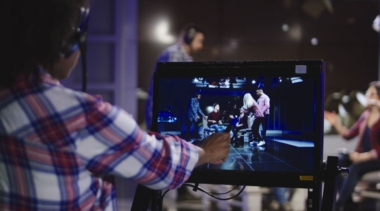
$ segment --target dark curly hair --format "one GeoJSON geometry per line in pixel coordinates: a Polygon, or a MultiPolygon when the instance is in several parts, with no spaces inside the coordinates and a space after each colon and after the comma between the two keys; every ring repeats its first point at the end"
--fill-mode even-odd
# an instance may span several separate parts
{"type": "Polygon", "coordinates": [[[88,0],[2,0],[2,5],[0,9],[0,51],[2,51],[0,59],[0,88],[9,87],[14,83],[18,76],[23,75],[27,76],[35,73],[36,69],[36,65],[51,66],[60,58],[60,52],[63,43],[69,36],[79,18],[79,7],[87,4],[88,0]]]}

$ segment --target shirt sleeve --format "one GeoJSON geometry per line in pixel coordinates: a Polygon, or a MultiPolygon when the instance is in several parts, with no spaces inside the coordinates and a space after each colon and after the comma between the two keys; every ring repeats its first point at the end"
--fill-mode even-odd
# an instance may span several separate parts
{"type": "Polygon", "coordinates": [[[366,112],[364,112],[359,118],[353,126],[349,129],[345,129],[345,131],[343,135],[341,136],[347,140],[349,140],[355,137],[359,134],[359,130],[360,126],[362,123],[366,118],[365,115],[366,117],[366,112]]]}
{"type": "Polygon", "coordinates": [[[262,113],[265,113],[270,107],[270,100],[268,96],[265,96],[264,101],[264,105],[262,109],[262,113]]]}
{"type": "Polygon", "coordinates": [[[76,144],[76,148],[77,152],[85,163],[87,169],[96,175],[112,174],[127,178],[151,188],[156,189],[161,189],[176,188],[186,181],[190,175],[198,160],[198,148],[176,136],[164,136],[148,134],[140,129],[130,114],[119,108],[104,102],[98,102],[90,106],[86,115],[87,126],[80,131],[79,139],[76,144]]]}
{"type": "Polygon", "coordinates": [[[197,106],[198,108],[196,101],[196,99],[195,98],[191,98],[191,103],[190,101],[191,105],[191,108],[192,116],[197,116],[197,108],[198,110],[197,106]]]}
{"type": "Polygon", "coordinates": [[[197,108],[198,112],[203,116],[205,116],[201,109],[200,110],[200,105],[198,103],[197,108]]]}

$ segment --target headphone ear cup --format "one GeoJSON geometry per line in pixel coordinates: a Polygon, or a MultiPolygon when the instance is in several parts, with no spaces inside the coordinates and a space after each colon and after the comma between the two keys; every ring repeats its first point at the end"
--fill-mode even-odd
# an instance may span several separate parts
{"type": "Polygon", "coordinates": [[[73,35],[67,40],[63,42],[60,52],[60,56],[64,58],[66,58],[70,56],[80,48],[80,46],[85,45],[86,41],[87,33],[86,34],[88,22],[89,16],[88,18],[89,12],[89,8],[85,8],[81,7],[80,10],[80,19],[77,26],[76,27],[73,35]]]}
{"type": "Polygon", "coordinates": [[[85,45],[86,41],[86,32],[76,32],[71,38],[65,41],[62,45],[60,55],[62,58],[66,58],[70,56],[75,52],[82,46],[85,45]]]}
{"type": "Polygon", "coordinates": [[[193,28],[189,28],[185,34],[184,38],[184,42],[188,45],[190,45],[192,42],[196,33],[196,30],[193,28]]]}

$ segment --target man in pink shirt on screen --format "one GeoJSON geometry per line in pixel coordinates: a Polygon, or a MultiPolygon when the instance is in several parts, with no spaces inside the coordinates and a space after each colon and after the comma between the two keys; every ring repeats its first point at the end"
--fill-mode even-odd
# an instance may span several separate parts
{"type": "Polygon", "coordinates": [[[258,87],[256,91],[256,93],[258,97],[257,101],[258,107],[261,112],[264,116],[258,116],[256,117],[252,126],[252,132],[254,133],[254,137],[259,139],[258,142],[258,146],[261,146],[265,144],[266,133],[267,127],[267,122],[269,118],[270,99],[265,93],[264,95],[263,89],[262,87],[258,87]],[[262,135],[260,136],[259,130],[260,126],[261,125],[262,125],[263,131],[262,135]]]}

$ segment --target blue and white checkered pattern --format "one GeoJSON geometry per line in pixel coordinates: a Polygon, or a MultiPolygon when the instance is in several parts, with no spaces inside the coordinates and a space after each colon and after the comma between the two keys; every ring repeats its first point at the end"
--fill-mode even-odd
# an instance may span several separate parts
{"type": "Polygon", "coordinates": [[[100,97],[95,97],[84,93],[71,90],[61,86],[57,80],[51,78],[48,74],[41,70],[41,81],[31,78],[19,80],[12,88],[0,91],[0,210],[115,210],[115,193],[112,184],[102,179],[104,175],[110,174],[127,178],[155,189],[164,189],[178,187],[188,178],[198,159],[198,151],[196,147],[175,136],[150,135],[141,130],[132,117],[128,113],[117,107],[102,101],[100,97]]]}

